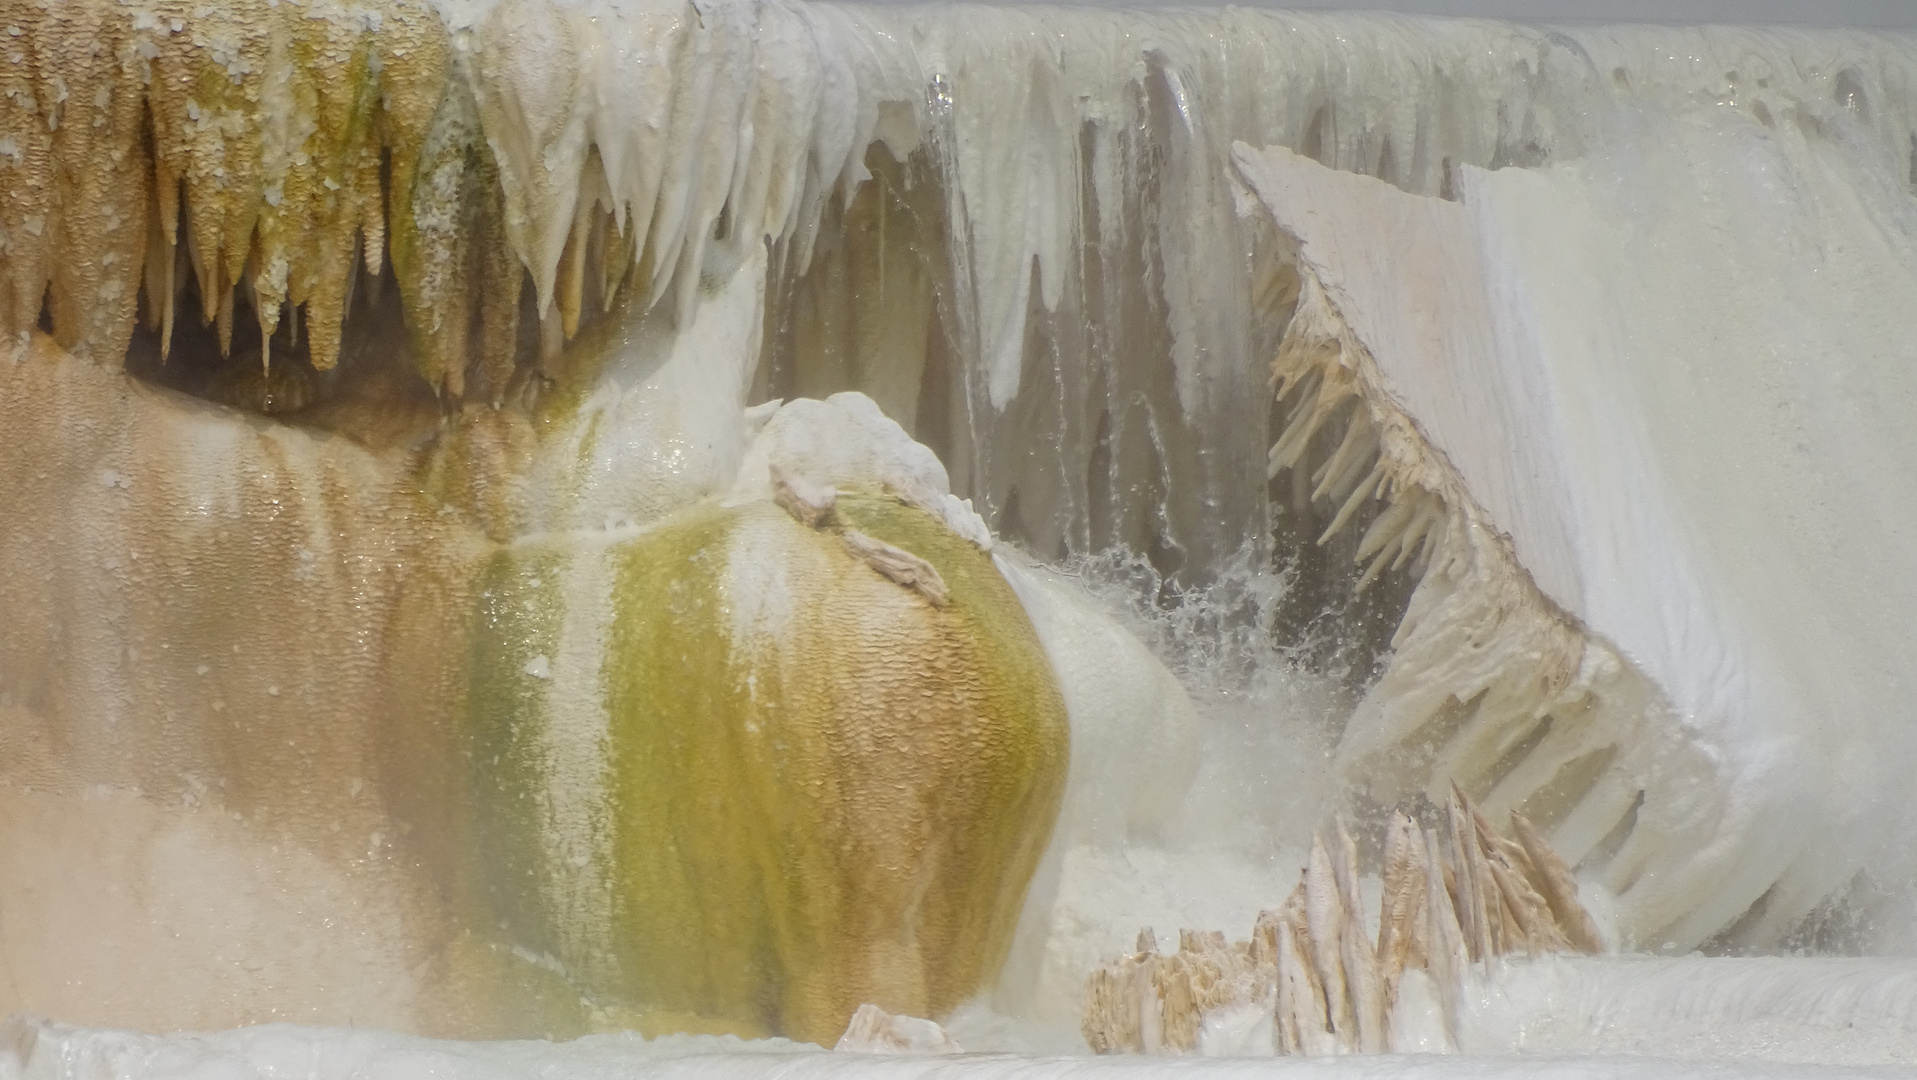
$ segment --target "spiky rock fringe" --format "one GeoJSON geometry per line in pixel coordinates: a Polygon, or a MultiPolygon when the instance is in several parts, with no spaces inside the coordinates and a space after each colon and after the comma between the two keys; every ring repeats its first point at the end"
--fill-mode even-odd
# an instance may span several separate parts
{"type": "Polygon", "coordinates": [[[1197,1049],[1208,1015],[1252,1006],[1270,1012],[1274,1053],[1285,1055],[1376,1053],[1404,1049],[1393,1040],[1391,1021],[1406,972],[1422,972],[1436,988],[1448,1041],[1456,1049],[1460,989],[1474,966],[1486,971],[1496,958],[1513,953],[1603,952],[1605,943],[1578,897],[1569,869],[1522,815],[1511,814],[1514,839],[1499,835],[1461,790],[1447,799],[1448,851],[1400,810],[1387,826],[1376,944],[1360,906],[1355,845],[1340,823],[1330,845],[1316,835],[1301,881],[1282,909],[1262,911],[1248,940],[1227,945],[1220,932],[1181,931],[1179,951],[1161,955],[1150,930],[1141,931],[1138,950],[1096,970],[1089,977],[1081,1030],[1095,1053],[1186,1053],[1197,1049]]]}

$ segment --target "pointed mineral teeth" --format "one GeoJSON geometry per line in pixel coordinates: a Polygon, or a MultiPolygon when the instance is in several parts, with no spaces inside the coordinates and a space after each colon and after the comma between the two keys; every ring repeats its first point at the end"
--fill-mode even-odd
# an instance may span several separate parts
{"type": "MultiPolygon", "coordinates": [[[[462,378],[469,351],[472,262],[463,233],[470,225],[473,198],[467,189],[476,182],[467,163],[485,152],[476,110],[462,80],[449,79],[451,51],[444,24],[424,0],[390,0],[381,8],[381,25],[374,45],[379,64],[379,105],[376,124],[381,144],[390,150],[390,205],[386,207],[384,236],[390,251],[419,371],[436,390],[462,378]]],[[[375,198],[362,220],[363,256],[371,287],[376,287],[381,260],[375,198]]]]}
{"type": "Polygon", "coordinates": [[[165,361],[169,352],[177,313],[191,272],[178,227],[181,194],[178,176],[157,152],[153,159],[152,204],[153,226],[149,244],[148,302],[156,305],[161,358],[165,361]]]}
{"type": "Polygon", "coordinates": [[[116,363],[123,356],[136,318],[150,207],[142,132],[145,110],[144,61],[118,7],[96,0],[49,5],[33,35],[52,140],[54,169],[52,238],[60,257],[49,266],[54,337],[68,352],[116,363]]]}
{"type": "MultiPolygon", "coordinates": [[[[174,251],[162,234],[158,214],[153,211],[149,189],[148,237],[144,253],[144,268],[142,282],[145,299],[144,311],[147,328],[157,333],[169,322],[172,287],[171,274],[174,251]]],[[[162,355],[164,358],[167,343],[163,336],[161,343],[162,355]]]]}
{"type": "Polygon", "coordinates": [[[1494,955],[1488,923],[1487,900],[1482,888],[1485,877],[1473,827],[1455,788],[1447,807],[1451,846],[1456,860],[1455,881],[1458,904],[1457,912],[1468,954],[1473,961],[1485,960],[1494,955]]]}
{"type": "Polygon", "coordinates": [[[580,91],[582,44],[578,36],[591,27],[576,27],[573,13],[544,0],[502,0],[483,17],[473,31],[473,93],[496,164],[505,207],[505,232],[509,245],[532,275],[541,319],[552,315],[559,264],[572,226],[587,149],[587,100],[580,91]]]}
{"type": "Polygon", "coordinates": [[[1586,953],[1597,954],[1604,952],[1605,944],[1595,922],[1579,900],[1577,883],[1569,868],[1526,818],[1513,811],[1511,815],[1513,830],[1537,872],[1536,882],[1560,929],[1573,947],[1586,953]]]}
{"type": "Polygon", "coordinates": [[[1419,500],[1406,493],[1391,501],[1390,505],[1375,518],[1362,537],[1354,555],[1354,562],[1365,562],[1384,550],[1389,543],[1399,537],[1419,507],[1419,500]]]}
{"type": "Polygon", "coordinates": [[[1322,377],[1308,380],[1282,434],[1269,453],[1268,474],[1275,475],[1277,471],[1297,464],[1317,431],[1346,397],[1344,384],[1333,385],[1331,380],[1322,377]]]}
{"type": "Polygon", "coordinates": [[[1417,549],[1426,536],[1441,520],[1446,509],[1442,499],[1434,494],[1428,494],[1422,501],[1419,511],[1406,527],[1398,542],[1398,554],[1391,564],[1391,569],[1395,571],[1411,560],[1417,549]]]}
{"type": "Polygon", "coordinates": [[[1501,893],[1491,872],[1487,855],[1472,822],[1470,804],[1461,791],[1454,789],[1454,795],[1463,809],[1462,820],[1463,832],[1459,839],[1464,851],[1464,863],[1471,881],[1474,907],[1473,918],[1478,921],[1482,960],[1504,955],[1512,949],[1512,934],[1501,893]]]}
{"type": "Polygon", "coordinates": [[[1393,815],[1387,830],[1382,887],[1378,955],[1387,1008],[1394,1002],[1401,973],[1408,967],[1423,967],[1423,929],[1427,886],[1423,842],[1413,821],[1401,810],[1393,815]]]}
{"type": "Polygon", "coordinates": [[[1370,408],[1360,399],[1355,397],[1347,413],[1347,426],[1339,446],[1315,474],[1318,482],[1311,495],[1313,500],[1323,498],[1339,490],[1345,481],[1355,481],[1358,474],[1354,471],[1368,468],[1371,456],[1376,452],[1377,442],[1370,416],[1370,408]]]}
{"type": "Polygon", "coordinates": [[[1436,831],[1426,831],[1423,837],[1426,863],[1429,870],[1426,881],[1427,943],[1427,968],[1439,992],[1447,1036],[1455,1047],[1459,1010],[1458,997],[1469,961],[1456,912],[1443,880],[1447,869],[1436,831]]]}
{"type": "Polygon", "coordinates": [[[685,40],[676,51],[674,81],[676,88],[666,129],[667,158],[658,189],[657,206],[650,228],[653,277],[646,307],[656,306],[673,281],[686,240],[694,187],[699,181],[699,156],[693,149],[704,141],[709,126],[724,125],[723,102],[715,91],[736,81],[726,62],[732,55],[721,24],[701,19],[687,28],[685,40]]]}
{"type": "Polygon", "coordinates": [[[1362,1053],[1382,1053],[1386,1048],[1384,983],[1380,973],[1377,954],[1367,933],[1360,894],[1356,846],[1341,820],[1336,823],[1337,860],[1334,864],[1344,912],[1340,935],[1340,950],[1357,1027],[1357,1046],[1362,1053]]]}
{"type": "Polygon", "coordinates": [[[1535,879],[1536,873],[1529,856],[1521,844],[1498,833],[1486,815],[1466,797],[1464,804],[1473,822],[1480,845],[1488,853],[1502,859],[1513,868],[1520,871],[1529,879],[1535,879]]]}
{"type": "Polygon", "coordinates": [[[1298,966],[1297,954],[1289,925],[1281,921],[1273,926],[1273,940],[1275,975],[1273,1024],[1273,1052],[1281,1057],[1302,1053],[1301,1022],[1300,1015],[1309,992],[1298,966]]]}
{"type": "MultiPolygon", "coordinates": [[[[496,183],[487,178],[481,191],[477,211],[480,224],[477,261],[481,289],[479,363],[488,381],[491,400],[496,404],[503,401],[515,370],[521,312],[521,298],[527,275],[505,239],[502,199],[496,183]]],[[[483,179],[493,176],[490,164],[481,170],[483,179]]]]}
{"type": "MultiPolygon", "coordinates": [[[[474,245],[488,241],[486,208],[488,167],[477,115],[463,84],[455,82],[444,98],[418,154],[411,196],[405,200],[406,217],[396,217],[391,235],[392,254],[417,367],[430,386],[458,397],[470,357],[470,334],[476,287],[474,245]]],[[[402,202],[395,196],[395,213],[402,202]]]]}
{"type": "Polygon", "coordinates": [[[1452,786],[1453,801],[1462,809],[1465,829],[1470,833],[1465,845],[1474,875],[1474,888],[1486,917],[1485,940],[1492,956],[1503,955],[1516,949],[1519,928],[1516,921],[1520,916],[1506,900],[1505,892],[1493,872],[1493,863],[1500,859],[1496,853],[1499,837],[1463,790],[1454,782],[1452,786]]]}
{"type": "Polygon", "coordinates": [[[261,183],[264,125],[262,98],[272,35],[283,33],[292,8],[259,0],[240,0],[218,5],[195,5],[183,0],[160,0],[155,5],[153,76],[149,94],[156,154],[183,178],[189,238],[205,312],[218,318],[230,341],[230,290],[238,282],[251,251],[253,235],[264,194],[261,183]]]}
{"type": "MultiPolygon", "coordinates": [[[[1367,407],[1354,408],[1354,426],[1365,429],[1364,437],[1358,442],[1360,452],[1353,454],[1348,461],[1340,462],[1335,458],[1328,463],[1325,478],[1321,485],[1324,494],[1333,501],[1342,504],[1359,483],[1375,466],[1378,459],[1376,437],[1371,433],[1367,407]]],[[[1321,497],[1315,489],[1313,499],[1321,497]]]]}
{"type": "Polygon", "coordinates": [[[219,304],[214,320],[221,357],[231,356],[231,341],[235,315],[234,289],[229,287],[221,291],[219,304]]]}
{"type": "Polygon", "coordinates": [[[1359,508],[1369,500],[1387,476],[1387,462],[1380,458],[1344,501],[1333,520],[1316,542],[1321,546],[1342,531],[1359,508]]]}
{"type": "Polygon", "coordinates": [[[1569,950],[1569,943],[1558,927],[1545,901],[1515,867],[1511,867],[1500,855],[1488,858],[1488,866],[1497,885],[1506,909],[1512,918],[1528,952],[1534,955],[1548,955],[1569,950]]]}
{"type": "Polygon", "coordinates": [[[599,195],[604,186],[596,154],[588,154],[584,174],[574,204],[574,214],[560,258],[555,284],[557,306],[563,332],[568,340],[577,334],[584,300],[585,273],[593,224],[599,209],[599,195]]]}
{"type": "MultiPolygon", "coordinates": [[[[1565,951],[1570,944],[1558,927],[1545,899],[1533,885],[1531,879],[1536,876],[1529,857],[1520,844],[1499,835],[1482,812],[1466,798],[1465,805],[1471,817],[1480,849],[1483,853],[1505,913],[1525,940],[1527,950],[1535,954],[1565,951]]],[[[1515,948],[1515,941],[1507,940],[1506,949],[1515,948]]]]}
{"type": "Polygon", "coordinates": [[[1294,923],[1287,919],[1277,926],[1277,959],[1275,1011],[1275,1039],[1280,1053],[1318,1055],[1335,1052],[1337,1044],[1330,1030],[1322,988],[1312,969],[1306,946],[1301,940],[1294,923]]]}
{"type": "Polygon", "coordinates": [[[601,156],[625,253],[626,265],[615,268],[609,263],[607,272],[622,279],[644,250],[659,193],[661,174],[668,164],[668,127],[674,101],[677,53],[688,32],[687,6],[680,0],[640,0],[599,19],[600,45],[588,54],[600,66],[585,77],[589,94],[593,94],[590,135],[601,156]]]}
{"type": "Polygon", "coordinates": [[[1309,905],[1306,884],[1302,876],[1280,910],[1280,917],[1291,934],[1297,957],[1317,999],[1321,1031],[1329,1032],[1329,1014],[1324,996],[1323,984],[1312,957],[1309,927],[1309,905]]]}
{"type": "MultiPolygon", "coordinates": [[[[388,0],[380,9],[380,31],[374,42],[379,68],[377,126],[380,144],[390,150],[391,174],[390,179],[391,205],[382,214],[378,196],[378,157],[362,162],[362,170],[371,169],[360,181],[368,185],[363,202],[364,267],[377,278],[381,267],[381,229],[393,233],[406,231],[413,219],[418,161],[447,91],[451,51],[444,25],[427,0],[388,0]],[[390,218],[390,228],[379,224],[390,218]]],[[[400,255],[400,236],[389,237],[396,262],[400,255]]]]}
{"type": "Polygon", "coordinates": [[[778,43],[762,52],[767,62],[759,70],[760,85],[752,103],[754,139],[748,159],[737,169],[743,180],[735,199],[739,226],[734,230],[740,243],[757,242],[762,235],[782,240],[789,232],[803,187],[802,176],[818,114],[822,65],[817,62],[816,44],[802,13],[783,7],[766,6],[760,10],[759,40],[778,43]],[[777,60],[792,46],[813,49],[810,63],[777,60]]]}
{"type": "Polygon", "coordinates": [[[1336,880],[1336,872],[1321,837],[1314,835],[1308,866],[1304,878],[1310,957],[1325,993],[1331,1026],[1341,1046],[1350,1051],[1357,1048],[1357,1019],[1349,991],[1342,950],[1345,905],[1336,880]]]}
{"type": "MultiPolygon", "coordinates": [[[[277,205],[270,198],[262,213],[263,262],[270,268],[282,256],[287,266],[286,299],[308,307],[309,354],[314,367],[324,370],[335,366],[355,255],[355,236],[369,216],[364,201],[371,198],[373,218],[380,217],[377,170],[380,147],[375,122],[379,98],[372,60],[374,38],[364,17],[329,5],[315,4],[299,25],[286,57],[297,71],[278,84],[300,114],[312,117],[311,131],[301,140],[307,124],[298,122],[270,161],[269,191],[276,181],[281,193],[277,205]],[[368,190],[369,163],[372,189],[368,190]]],[[[273,289],[262,287],[260,291],[270,299],[273,289]]]]}
{"type": "Polygon", "coordinates": [[[315,221],[307,169],[293,167],[296,153],[304,160],[313,140],[303,128],[319,118],[314,77],[326,78],[323,58],[307,56],[296,37],[308,20],[284,20],[266,36],[263,67],[259,73],[255,115],[258,126],[261,200],[251,238],[253,245],[242,273],[245,296],[259,318],[263,364],[270,368],[271,336],[276,329],[290,288],[310,268],[312,255],[308,229],[324,229],[324,223],[315,221]]]}
{"type": "Polygon", "coordinates": [[[0,145],[6,148],[0,155],[0,256],[4,256],[7,272],[0,276],[0,351],[22,347],[40,317],[49,276],[53,185],[52,138],[40,101],[41,89],[34,50],[12,34],[12,28],[31,28],[40,19],[40,5],[27,0],[0,0],[0,32],[9,35],[0,51],[0,145]]]}
{"type": "Polygon", "coordinates": [[[1332,1029],[1332,1016],[1323,980],[1314,960],[1309,928],[1309,904],[1305,882],[1301,879],[1281,910],[1284,935],[1280,940],[1289,952],[1295,1016],[1298,1022],[1301,1053],[1317,1056],[1339,1052],[1339,1041],[1332,1029]]]}
{"type": "Polygon", "coordinates": [[[1163,1047],[1177,1053],[1194,1048],[1202,1018],[1193,990],[1189,967],[1182,952],[1166,958],[1153,970],[1153,984],[1156,989],[1160,1013],[1160,1039],[1163,1047]]]}
{"type": "Polygon", "coordinates": [[[629,276],[633,273],[636,256],[631,230],[620,232],[614,229],[602,247],[601,265],[599,270],[601,281],[602,310],[611,311],[629,276]]]}

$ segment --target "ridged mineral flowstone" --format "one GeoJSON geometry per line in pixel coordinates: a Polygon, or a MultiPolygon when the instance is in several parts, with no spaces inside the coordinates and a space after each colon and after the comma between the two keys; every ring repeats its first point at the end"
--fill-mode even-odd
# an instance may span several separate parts
{"type": "Polygon", "coordinates": [[[918,1016],[942,1016],[987,983],[1005,958],[1028,880],[1049,837],[1065,779],[1068,731],[1061,696],[1028,619],[987,555],[927,512],[880,493],[837,495],[838,523],[926,562],[950,592],[944,605],[879,573],[829,529],[810,529],[769,499],[732,508],[703,503],[656,529],[591,550],[523,544],[496,558],[487,579],[471,697],[480,785],[497,791],[483,829],[493,852],[492,897],[520,944],[555,957],[602,1015],[646,1029],[774,1032],[831,1045],[862,1002],[918,1016]]]}

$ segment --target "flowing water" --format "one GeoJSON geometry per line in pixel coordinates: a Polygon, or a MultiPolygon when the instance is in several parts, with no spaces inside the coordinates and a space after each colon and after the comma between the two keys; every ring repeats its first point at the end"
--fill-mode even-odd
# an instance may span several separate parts
{"type": "MultiPolygon", "coordinates": [[[[1546,1055],[1523,1063],[1375,1062],[1404,1072],[1597,1070],[1616,1053],[1666,1075],[1714,1075],[1722,1058],[1853,1066],[1917,1062],[1917,906],[1906,649],[1917,636],[1917,337],[1917,38],[1885,31],[1523,24],[1263,10],[592,0],[0,4],[0,883],[0,1012],[31,1011],[0,1043],[3,1076],[620,1072],[1177,1070],[1198,1062],[1075,1061],[1086,976],[1149,929],[1245,932],[1291,891],[1315,832],[1348,820],[1373,871],[1391,808],[1434,822],[1454,782],[1496,817],[1519,810],[1549,834],[1618,956],[1512,960],[1473,972],[1429,1050],[1546,1055]],[[793,817],[771,794],[761,819],[691,811],[761,781],[696,754],[662,767],[621,741],[632,709],[758,709],[903,715],[897,672],[963,667],[1014,642],[980,692],[1036,732],[1064,716],[1070,738],[967,729],[981,752],[928,741],[844,798],[872,823],[925,818],[889,790],[941,783],[933,826],[862,856],[929,939],[981,940],[900,984],[890,922],[789,952],[774,881],[811,881],[812,863],[737,881],[694,859],[674,877],[607,821],[656,804],[668,845],[751,845],[793,817]],[[937,587],[996,589],[1031,625],[959,650],[885,629],[922,618],[914,595],[866,574],[822,621],[801,621],[822,558],[770,504],[786,472],[841,489],[843,519],[920,553],[959,537],[937,587]],[[823,983],[885,987],[991,1058],[847,1061],[763,1034],[831,1039],[849,1009],[830,986],[756,991],[747,971],[805,954],[823,983]],[[1030,770],[954,820],[982,759],[1030,770]],[[943,523],[932,541],[860,497],[876,488],[943,523]],[[562,1043],[442,1043],[345,1025],[466,1039],[645,1030],[562,1043]],[[706,965],[692,1004],[666,1003],[657,972],[706,965]],[[902,864],[947,867],[932,887],[883,876],[902,864]]],[[[1270,1031],[1220,1022],[1206,1053],[1270,1053],[1270,1031]]]]}

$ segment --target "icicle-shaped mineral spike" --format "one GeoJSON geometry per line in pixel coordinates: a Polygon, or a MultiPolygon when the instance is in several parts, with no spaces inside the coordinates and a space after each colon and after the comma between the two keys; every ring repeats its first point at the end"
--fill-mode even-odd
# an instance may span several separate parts
{"type": "Polygon", "coordinates": [[[379,65],[377,126],[380,144],[390,149],[390,205],[383,214],[377,196],[377,157],[372,163],[370,198],[361,203],[368,215],[363,221],[365,269],[376,276],[381,269],[382,231],[389,232],[396,263],[399,257],[400,227],[413,220],[417,172],[420,155],[446,92],[451,54],[445,30],[436,12],[423,0],[390,0],[381,12],[380,32],[375,41],[379,65]],[[379,224],[390,217],[390,225],[379,224]]]}
{"type": "Polygon", "coordinates": [[[1280,930],[1279,977],[1282,992],[1298,1036],[1296,1052],[1314,1056],[1335,1053],[1339,1043],[1333,1031],[1324,982],[1314,958],[1309,927],[1310,921],[1307,885],[1302,879],[1283,907],[1280,930]]]}
{"type": "Polygon", "coordinates": [[[465,372],[471,357],[470,342],[479,246],[491,238],[485,187],[493,174],[475,106],[463,80],[451,79],[419,153],[406,216],[395,215],[389,241],[418,368],[429,384],[457,399],[463,391],[465,372]]]}
{"type": "Polygon", "coordinates": [[[364,19],[339,10],[315,9],[277,62],[268,88],[284,99],[279,107],[290,108],[278,146],[268,146],[267,195],[260,218],[261,272],[254,286],[265,308],[280,298],[305,307],[311,364],[323,370],[335,365],[356,250],[355,237],[369,218],[383,217],[377,185],[379,146],[374,124],[378,106],[378,87],[373,68],[373,38],[364,19]],[[282,75],[280,63],[293,69],[282,75]]]}
{"type": "Polygon", "coordinates": [[[0,49],[0,144],[7,152],[0,152],[0,256],[4,256],[6,271],[0,283],[0,350],[23,347],[41,312],[49,276],[53,185],[52,134],[40,105],[41,90],[36,53],[12,32],[35,26],[41,15],[40,6],[28,0],[0,0],[0,31],[9,35],[0,49]]]}
{"type": "Polygon", "coordinates": [[[1413,820],[1401,810],[1392,816],[1386,834],[1379,935],[1377,951],[1387,1012],[1396,1001],[1401,974],[1408,968],[1425,967],[1425,943],[1427,874],[1422,839],[1413,820]]]}
{"type": "Polygon", "coordinates": [[[149,183],[148,233],[145,251],[142,285],[145,299],[144,314],[148,329],[160,335],[160,348],[162,360],[168,355],[175,286],[174,279],[176,248],[162,233],[161,215],[157,211],[157,196],[149,183]]]}
{"type": "Polygon", "coordinates": [[[587,115],[589,100],[581,91],[583,47],[574,14],[545,0],[505,0],[489,10],[474,28],[474,99],[495,158],[505,207],[504,232],[512,249],[531,273],[542,319],[554,315],[556,275],[572,226],[588,144],[587,115]]]}
{"type": "Polygon", "coordinates": [[[589,148],[580,176],[579,186],[573,209],[573,218],[562,254],[555,283],[558,312],[565,336],[569,339],[577,334],[586,293],[588,262],[595,263],[593,246],[597,227],[604,213],[611,210],[611,195],[604,177],[603,165],[596,149],[589,148]]]}
{"type": "Polygon", "coordinates": [[[1385,1015],[1385,995],[1376,952],[1368,934],[1360,896],[1356,845],[1342,821],[1337,821],[1335,830],[1338,852],[1334,866],[1338,888],[1344,908],[1340,937],[1340,949],[1357,1026],[1357,1047],[1363,1053],[1382,1053],[1386,1048],[1385,1015]]]}
{"type": "Polygon", "coordinates": [[[1513,812],[1511,816],[1513,831],[1537,872],[1537,884],[1570,945],[1586,953],[1597,954],[1604,952],[1605,944],[1595,922],[1578,898],[1578,885],[1569,868],[1523,815],[1513,812]]]}
{"type": "Polygon", "coordinates": [[[663,170],[668,166],[667,130],[676,91],[676,56],[687,31],[686,5],[675,0],[645,0],[601,14],[594,26],[600,45],[585,55],[599,66],[586,77],[587,92],[593,95],[590,138],[599,151],[625,253],[624,266],[608,261],[606,275],[621,277],[642,254],[652,222],[663,170]]]}
{"type": "Polygon", "coordinates": [[[1318,974],[1325,994],[1331,1027],[1341,1047],[1348,1051],[1357,1049],[1357,1024],[1342,955],[1345,917],[1345,905],[1334,868],[1321,836],[1315,834],[1304,879],[1310,958],[1318,974]]]}
{"type": "MultiPolygon", "coordinates": [[[[520,301],[526,275],[505,239],[503,203],[497,185],[489,182],[479,191],[478,219],[481,225],[477,256],[483,303],[480,312],[480,343],[478,361],[487,378],[492,402],[503,401],[514,367],[520,317],[520,301]]],[[[488,160],[481,175],[490,178],[494,171],[488,160]]]]}
{"type": "Polygon", "coordinates": [[[1273,1025],[1273,1052],[1281,1056],[1302,1054],[1303,1039],[1301,1013],[1305,1010],[1310,990],[1299,967],[1298,951],[1289,923],[1281,918],[1273,927],[1275,979],[1273,1025]]]}
{"type": "Polygon", "coordinates": [[[220,5],[198,6],[177,0],[155,3],[154,56],[150,98],[156,156],[180,174],[184,189],[188,248],[201,291],[203,316],[221,326],[223,348],[229,347],[233,287],[239,282],[248,258],[263,196],[260,180],[263,131],[261,98],[272,34],[283,33],[292,8],[257,0],[240,0],[220,5]]]}
{"type": "Polygon", "coordinates": [[[50,235],[59,256],[48,266],[54,337],[67,350],[103,361],[118,361],[124,352],[134,324],[148,232],[149,197],[141,134],[144,117],[143,65],[136,38],[117,6],[93,0],[45,6],[32,40],[37,59],[44,119],[50,129],[53,175],[50,235]]]}
{"type": "Polygon", "coordinates": [[[1517,843],[1497,834],[1481,811],[1467,798],[1462,800],[1473,824],[1478,844],[1506,917],[1506,951],[1514,949],[1521,935],[1527,951],[1533,954],[1548,954],[1566,951],[1570,946],[1543,897],[1533,885],[1529,857],[1517,843]]]}
{"type": "MultiPolygon", "coordinates": [[[[657,264],[659,271],[673,274],[675,321],[687,326],[693,313],[708,244],[713,240],[714,228],[732,195],[732,180],[742,137],[751,137],[751,128],[742,115],[757,86],[731,73],[757,71],[759,42],[745,5],[724,5],[694,30],[694,55],[702,61],[701,70],[709,73],[707,99],[699,115],[685,114],[693,125],[682,132],[675,123],[674,148],[689,160],[691,184],[680,192],[663,192],[667,200],[677,193],[684,203],[681,227],[667,229],[667,239],[676,243],[678,259],[674,260],[670,246],[657,264]]],[[[733,222],[734,230],[744,223],[733,222]]]]}
{"type": "Polygon", "coordinates": [[[1482,886],[1484,875],[1481,870],[1481,856],[1477,850],[1474,830],[1455,790],[1447,806],[1451,846],[1455,861],[1453,865],[1456,890],[1456,909],[1468,955],[1472,961],[1487,960],[1493,953],[1491,933],[1488,923],[1487,902],[1482,886]]]}
{"type": "MultiPolygon", "coordinates": [[[[462,79],[449,78],[451,52],[444,28],[434,10],[424,3],[397,0],[384,11],[379,38],[379,133],[390,154],[389,201],[385,232],[419,371],[434,388],[456,392],[462,387],[471,318],[471,255],[475,173],[489,164],[473,103],[462,79]]],[[[375,235],[366,231],[365,266],[376,275],[381,262],[375,235]]]]}
{"type": "Polygon", "coordinates": [[[305,233],[313,212],[306,169],[291,168],[296,153],[304,165],[311,140],[305,126],[318,118],[316,75],[324,79],[327,73],[310,69],[324,61],[304,56],[298,40],[305,20],[288,20],[266,37],[265,60],[256,99],[260,146],[258,215],[239,283],[260,324],[262,369],[271,366],[271,341],[287,301],[289,275],[295,260],[306,266],[312,252],[305,233]],[[283,213],[291,227],[282,227],[283,213]]]}
{"type": "Polygon", "coordinates": [[[1446,867],[1441,846],[1436,831],[1426,830],[1423,839],[1427,869],[1426,896],[1428,957],[1427,968],[1439,992],[1447,1037],[1453,1046],[1457,1045],[1458,996],[1469,961],[1464,937],[1450,891],[1445,885],[1446,867]]]}

